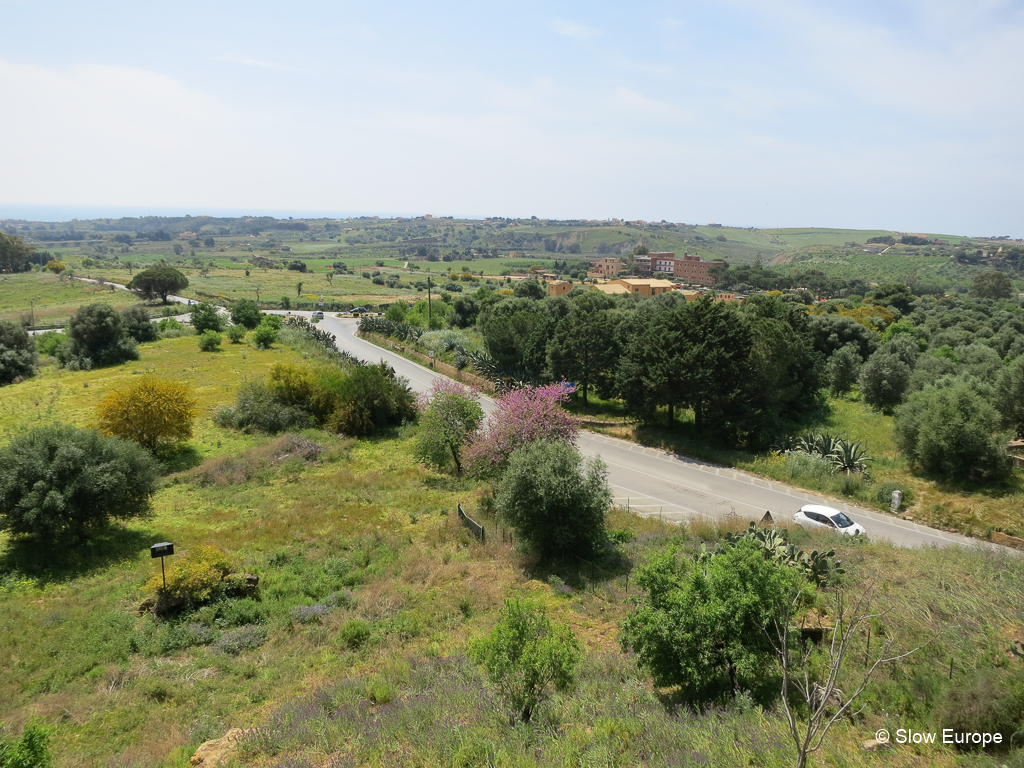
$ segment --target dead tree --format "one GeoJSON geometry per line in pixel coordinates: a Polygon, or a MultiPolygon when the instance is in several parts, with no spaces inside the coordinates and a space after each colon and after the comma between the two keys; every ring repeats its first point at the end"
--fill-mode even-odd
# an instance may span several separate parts
{"type": "Polygon", "coordinates": [[[800,591],[793,599],[787,616],[776,628],[772,640],[782,672],[781,697],[791,736],[797,750],[796,768],[806,768],[808,756],[819,750],[832,726],[841,719],[848,718],[852,721],[864,708],[854,709],[855,704],[880,666],[900,660],[919,650],[920,646],[902,653],[895,652],[895,641],[887,639],[881,643],[873,658],[869,658],[857,685],[847,697],[837,685],[846,657],[852,653],[853,641],[871,621],[885,614],[871,612],[873,590],[869,588],[852,606],[847,607],[845,594],[841,591],[835,591],[835,626],[825,633],[820,649],[814,643],[794,641],[792,634],[799,636],[799,629],[791,630],[797,607],[804,595],[800,591]],[[790,699],[796,695],[807,707],[806,721],[799,720],[790,699]],[[814,664],[812,658],[817,652],[823,655],[823,664],[814,664]]]}

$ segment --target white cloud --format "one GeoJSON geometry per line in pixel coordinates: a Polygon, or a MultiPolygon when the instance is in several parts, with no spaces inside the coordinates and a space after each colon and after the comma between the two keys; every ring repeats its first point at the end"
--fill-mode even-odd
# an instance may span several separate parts
{"type": "Polygon", "coordinates": [[[585,24],[565,19],[556,19],[551,22],[550,27],[558,34],[579,39],[586,39],[600,36],[604,33],[600,30],[585,24]]]}
{"type": "Polygon", "coordinates": [[[243,57],[233,56],[225,54],[218,57],[214,60],[218,61],[238,64],[246,66],[272,70],[296,74],[308,74],[308,72],[300,68],[288,65],[243,57]]]}

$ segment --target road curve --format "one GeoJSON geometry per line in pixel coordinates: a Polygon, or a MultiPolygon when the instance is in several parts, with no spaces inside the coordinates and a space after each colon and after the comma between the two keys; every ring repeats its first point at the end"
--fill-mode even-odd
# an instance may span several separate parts
{"type": "MultiPolygon", "coordinates": [[[[872,540],[886,540],[903,547],[923,546],[980,545],[1003,549],[958,534],[945,532],[819,496],[737,470],[718,466],[618,439],[583,431],[578,446],[585,455],[602,457],[608,468],[608,476],[616,502],[646,516],[659,516],[669,521],[683,521],[692,517],[726,518],[733,515],[744,520],[759,520],[767,510],[778,520],[790,520],[799,507],[806,503],[824,504],[843,510],[855,521],[864,526],[872,540]]],[[[419,392],[426,391],[440,374],[356,336],[358,320],[326,316],[318,325],[334,335],[338,348],[370,362],[383,358],[419,392]]],[[[484,396],[482,405],[487,413],[495,408],[494,401],[484,396]]]]}

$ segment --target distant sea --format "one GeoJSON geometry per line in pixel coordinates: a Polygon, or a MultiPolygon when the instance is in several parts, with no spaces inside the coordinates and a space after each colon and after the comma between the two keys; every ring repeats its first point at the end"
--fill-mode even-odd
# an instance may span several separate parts
{"type": "MultiPolygon", "coordinates": [[[[239,208],[159,206],[63,205],[45,205],[0,203],[0,219],[20,219],[30,221],[57,222],[103,218],[118,219],[124,217],[158,216],[177,217],[188,215],[196,216],[205,215],[219,217],[270,216],[281,219],[294,218],[344,218],[364,216],[378,216],[384,218],[420,216],[424,213],[367,211],[293,210],[269,208],[239,208]]],[[[478,216],[460,217],[461,218],[483,218],[478,216]]],[[[444,215],[438,211],[433,215],[444,215]]]]}

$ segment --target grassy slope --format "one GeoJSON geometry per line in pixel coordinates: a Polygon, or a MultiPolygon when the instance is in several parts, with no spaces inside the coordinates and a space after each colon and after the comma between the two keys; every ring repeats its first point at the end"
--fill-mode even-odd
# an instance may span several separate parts
{"type": "MultiPolygon", "coordinates": [[[[327,450],[312,464],[278,457],[272,440],[224,432],[203,419],[195,443],[203,466],[170,476],[155,501],[153,514],[41,568],[32,549],[0,541],[0,612],[5,618],[0,655],[12,661],[0,668],[0,719],[17,728],[34,716],[54,725],[59,766],[184,766],[195,745],[234,726],[266,725],[243,742],[242,764],[269,766],[302,754],[321,766],[328,752],[358,752],[354,765],[483,765],[489,753],[502,765],[630,764],[669,765],[703,755],[715,765],[789,765],[792,761],[779,715],[751,708],[673,717],[630,657],[618,653],[617,624],[628,612],[626,571],[603,572],[578,563],[553,568],[575,591],[564,598],[545,582],[551,573],[513,551],[495,532],[483,488],[425,470],[412,456],[413,429],[357,442],[309,431],[327,450]],[[206,647],[175,649],[170,626],[133,613],[155,569],[144,548],[156,540],[174,540],[180,556],[199,544],[218,543],[261,577],[268,643],[233,657],[206,647]],[[506,594],[530,595],[577,632],[588,652],[579,689],[552,701],[531,729],[512,729],[463,653],[468,639],[488,629],[506,594]],[[291,607],[318,602],[345,586],[353,589],[355,605],[335,610],[322,624],[298,625],[289,620],[291,607]],[[342,625],[353,617],[370,622],[372,638],[361,650],[347,650],[337,639],[342,625]],[[492,534],[486,547],[470,540],[452,511],[460,499],[492,534]],[[260,469],[250,481],[228,484],[216,457],[226,454],[260,469]],[[213,485],[201,485],[199,473],[207,473],[213,485]]],[[[908,645],[938,632],[930,647],[875,686],[864,722],[839,727],[821,758],[822,764],[870,765],[875,759],[855,746],[876,729],[923,722],[922,702],[947,690],[941,674],[953,656],[958,681],[976,668],[1008,663],[1006,649],[1024,619],[1024,574],[1006,559],[964,551],[907,551],[839,542],[840,555],[850,564],[853,591],[872,581],[883,583],[887,634],[908,645]]],[[[273,362],[297,359],[289,350],[200,355],[189,337],[143,346],[143,361],[102,372],[47,375],[3,390],[32,414],[4,413],[5,431],[40,420],[38,409],[58,381],[71,395],[60,399],[62,419],[86,425],[98,396],[146,366],[167,377],[181,376],[198,389],[203,409],[232,400],[240,368],[257,375],[273,362]]],[[[615,511],[612,526],[631,529],[639,537],[625,552],[636,563],[674,530],[615,511]]],[[[687,549],[718,540],[723,532],[709,524],[690,529],[682,543],[687,549]]],[[[954,765],[951,753],[934,748],[921,754],[930,765],[954,765]]],[[[798,530],[796,541],[810,548],[835,545],[798,530]]]]}

